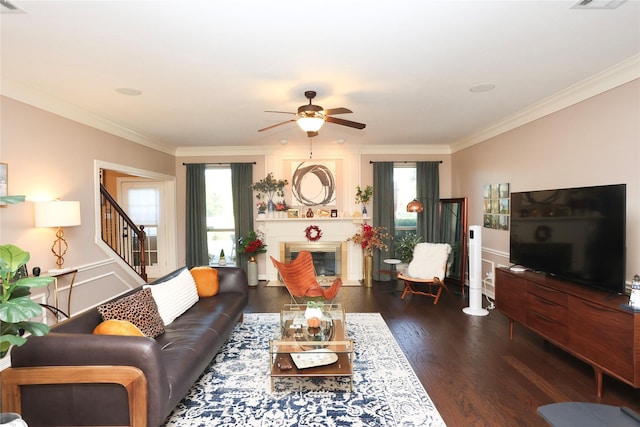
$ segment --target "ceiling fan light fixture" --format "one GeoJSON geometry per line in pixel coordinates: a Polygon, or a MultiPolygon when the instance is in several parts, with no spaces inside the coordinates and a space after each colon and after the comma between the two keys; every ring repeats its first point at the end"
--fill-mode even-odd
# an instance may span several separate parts
{"type": "Polygon", "coordinates": [[[301,117],[296,120],[297,124],[303,131],[308,132],[317,132],[321,128],[324,123],[324,119],[321,117],[314,116],[316,117],[301,117]]]}

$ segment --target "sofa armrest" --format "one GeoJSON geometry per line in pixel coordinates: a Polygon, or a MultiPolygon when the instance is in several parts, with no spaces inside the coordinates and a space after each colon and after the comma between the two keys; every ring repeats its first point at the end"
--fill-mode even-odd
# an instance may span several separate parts
{"type": "Polygon", "coordinates": [[[147,384],[148,414],[159,414],[165,411],[164,406],[168,400],[170,391],[167,373],[161,355],[160,347],[154,339],[142,337],[83,334],[65,334],[52,332],[44,336],[31,336],[23,346],[13,348],[11,352],[12,368],[51,366],[90,366],[94,365],[111,366],[129,366],[137,368],[143,373],[147,384]]]}
{"type": "Polygon", "coordinates": [[[246,272],[242,269],[238,267],[221,267],[217,268],[220,288],[219,287],[219,292],[224,293],[232,292],[248,294],[248,282],[246,272]]]}
{"type": "Polygon", "coordinates": [[[128,396],[131,427],[143,427],[147,425],[147,385],[145,376],[140,369],[128,366],[102,366],[48,366],[28,368],[8,368],[0,373],[2,381],[2,411],[21,413],[21,393],[20,386],[25,385],[52,384],[60,384],[113,383],[122,385],[126,389],[128,396]]]}

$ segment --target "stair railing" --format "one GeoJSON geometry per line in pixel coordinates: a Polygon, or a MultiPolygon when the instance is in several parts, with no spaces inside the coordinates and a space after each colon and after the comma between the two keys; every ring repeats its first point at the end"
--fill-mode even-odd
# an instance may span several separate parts
{"type": "Polygon", "coordinates": [[[146,254],[145,250],[146,240],[146,235],[143,224],[138,227],[131,219],[117,202],[113,198],[102,184],[100,185],[101,203],[101,236],[103,241],[124,261],[145,281],[147,281],[146,266],[146,254]]]}

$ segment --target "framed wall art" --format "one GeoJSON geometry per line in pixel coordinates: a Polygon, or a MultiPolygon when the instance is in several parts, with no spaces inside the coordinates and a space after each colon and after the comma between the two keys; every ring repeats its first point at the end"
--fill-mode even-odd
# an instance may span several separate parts
{"type": "Polygon", "coordinates": [[[509,230],[509,220],[510,216],[509,199],[509,183],[502,184],[490,184],[484,186],[483,203],[484,201],[483,220],[483,227],[502,230],[509,230]]]}
{"type": "Polygon", "coordinates": [[[8,196],[8,164],[6,163],[0,163],[0,197],[8,196]]]}
{"type": "Polygon", "coordinates": [[[338,183],[342,176],[342,159],[330,159],[328,160],[286,160],[283,169],[290,177],[292,199],[290,204],[301,206],[336,206],[337,202],[338,183]]]}

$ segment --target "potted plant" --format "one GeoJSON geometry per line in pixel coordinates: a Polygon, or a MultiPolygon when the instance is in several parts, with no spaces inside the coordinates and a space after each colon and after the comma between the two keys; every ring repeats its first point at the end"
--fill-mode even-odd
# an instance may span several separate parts
{"type": "Polygon", "coordinates": [[[370,287],[372,286],[372,253],[373,249],[387,250],[388,246],[384,241],[390,238],[386,228],[382,226],[374,227],[364,221],[361,227],[361,231],[346,239],[362,246],[364,257],[364,263],[363,267],[364,273],[364,280],[365,286],[370,287]]]}
{"type": "Polygon", "coordinates": [[[32,318],[42,313],[42,307],[30,298],[30,289],[33,287],[48,286],[54,279],[50,277],[18,277],[18,271],[23,270],[30,258],[30,254],[14,245],[8,244],[0,246],[0,278],[2,289],[2,294],[0,300],[0,358],[4,357],[12,345],[22,346],[27,340],[24,336],[25,331],[37,336],[46,335],[49,331],[49,327],[45,323],[28,321],[32,318]]]}
{"type": "Polygon", "coordinates": [[[251,185],[250,189],[259,192],[256,196],[258,200],[262,200],[263,193],[265,196],[269,212],[273,212],[275,209],[275,205],[273,201],[274,196],[284,197],[284,188],[289,182],[285,179],[275,179],[271,171],[266,177],[251,185]]]}
{"type": "Polygon", "coordinates": [[[268,252],[267,251],[264,237],[261,232],[259,235],[256,231],[251,230],[246,237],[240,237],[238,240],[238,248],[239,252],[248,255],[250,258],[247,263],[247,271],[248,281],[250,286],[258,286],[258,272],[257,262],[255,258],[256,254],[268,252]]]}
{"type": "Polygon", "coordinates": [[[395,257],[401,260],[402,264],[397,267],[400,269],[405,268],[411,261],[413,257],[413,252],[415,245],[421,241],[421,236],[417,235],[416,233],[410,232],[397,237],[394,243],[395,257]]]}
{"type": "Polygon", "coordinates": [[[362,212],[363,216],[367,216],[367,211],[366,206],[370,201],[373,194],[373,188],[371,185],[367,185],[363,190],[359,185],[356,187],[355,204],[362,204],[362,212]]]}

